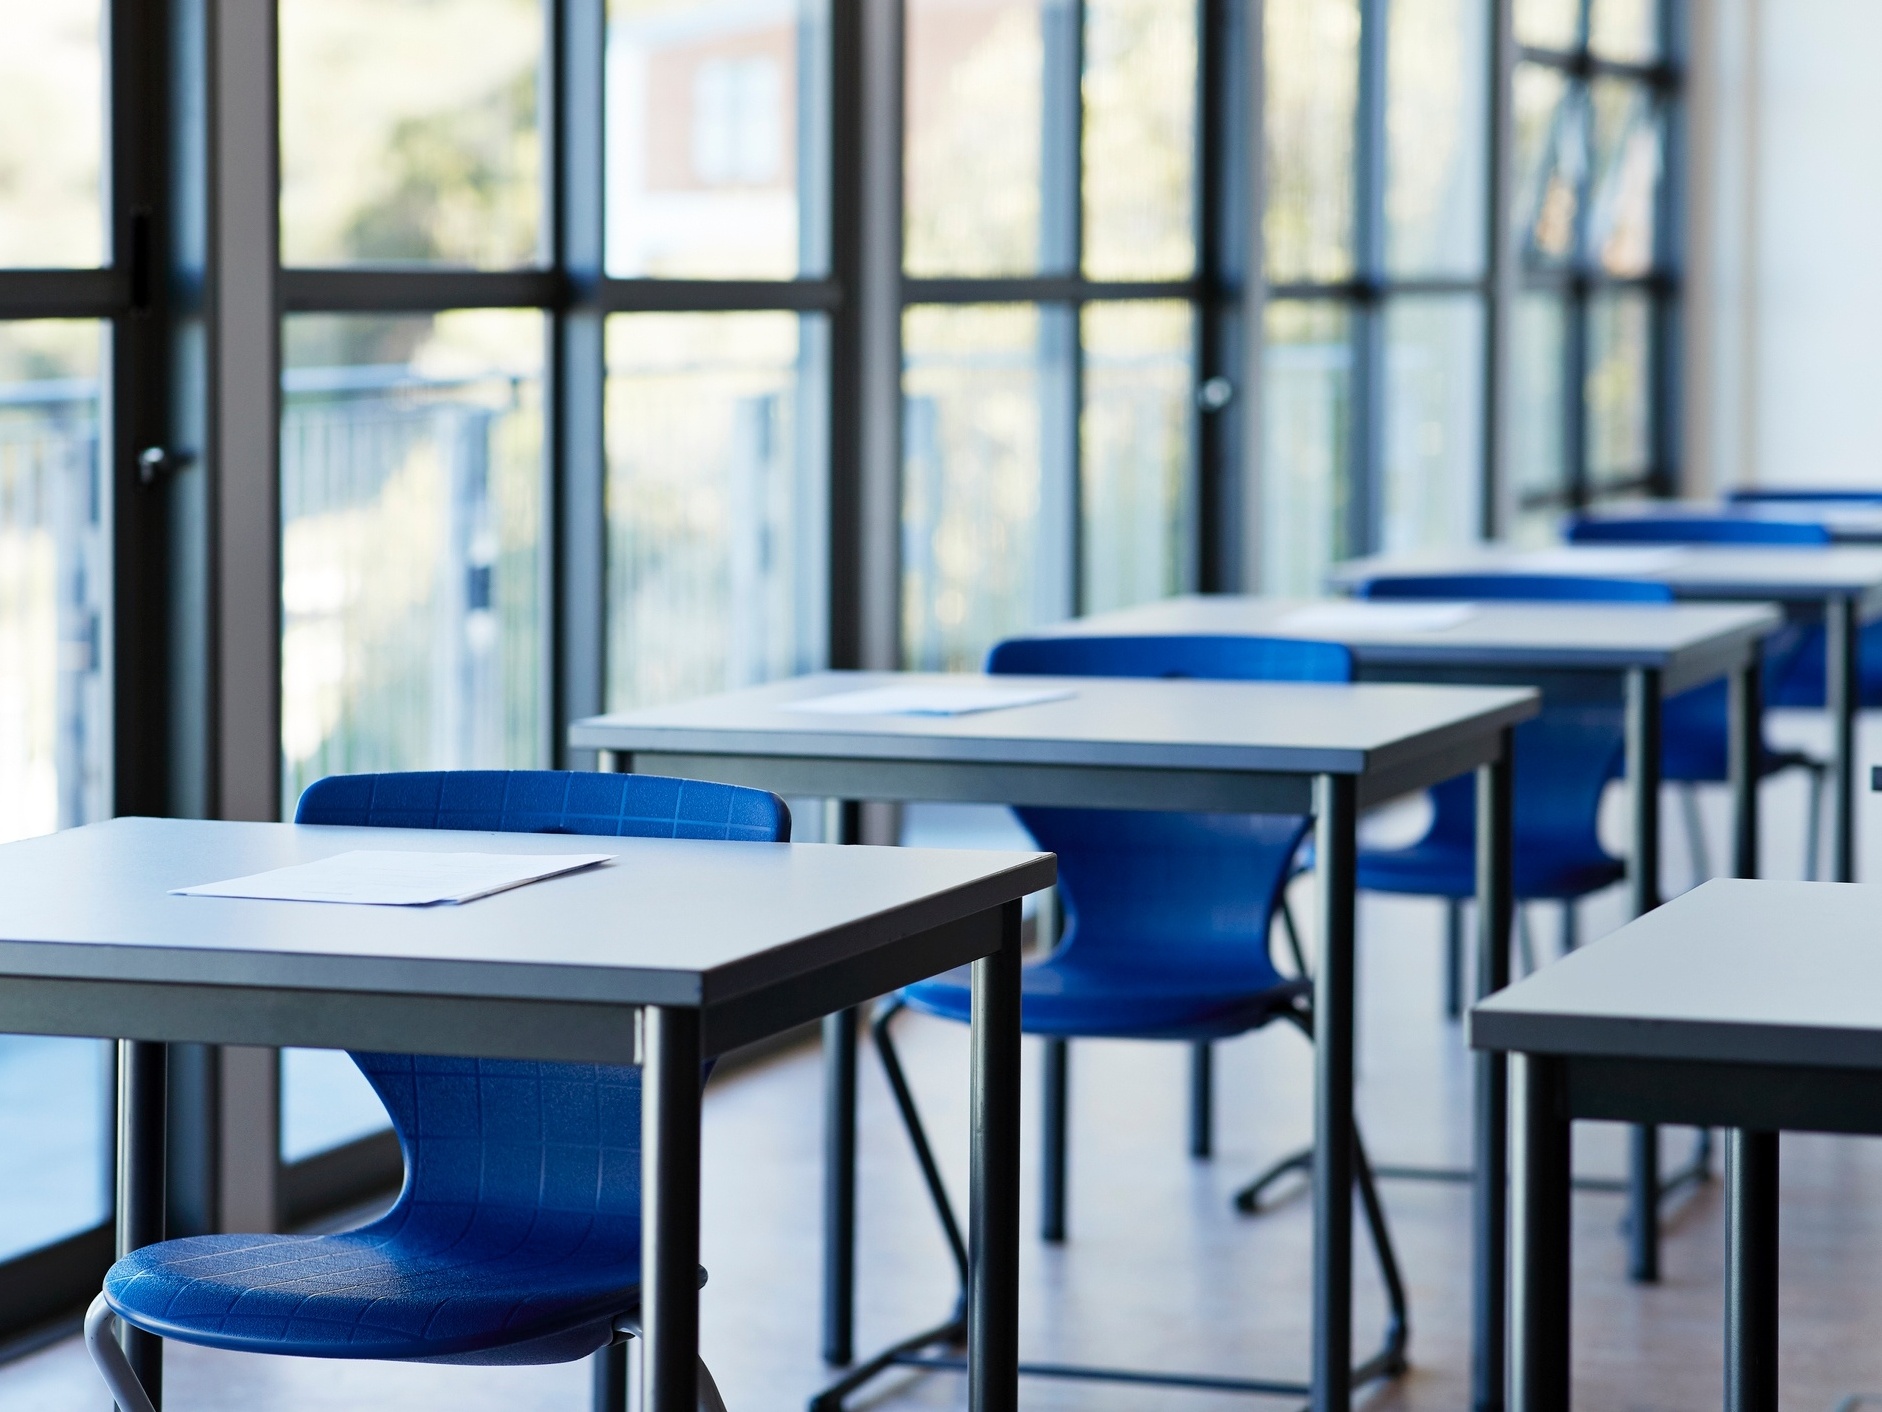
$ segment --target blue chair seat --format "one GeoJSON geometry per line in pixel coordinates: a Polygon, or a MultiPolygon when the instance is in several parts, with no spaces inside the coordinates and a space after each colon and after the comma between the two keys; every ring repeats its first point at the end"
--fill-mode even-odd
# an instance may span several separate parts
{"type": "Polygon", "coordinates": [[[115,1313],[160,1336],[223,1349],[297,1356],[492,1364],[554,1363],[581,1358],[613,1341],[613,1318],[638,1303],[640,1232],[571,1213],[558,1220],[534,1220],[519,1211],[507,1231],[499,1221],[470,1242],[438,1228],[416,1243],[384,1221],[355,1232],[324,1236],[216,1235],[173,1240],[132,1253],[114,1265],[103,1288],[115,1313]],[[487,1250],[493,1238],[506,1248],[499,1254],[487,1250]]]}
{"type": "MultiPolygon", "coordinates": [[[[1308,992],[1305,982],[1277,982],[1272,973],[1250,977],[1244,990],[1225,989],[1222,973],[1215,967],[1194,971],[1151,964],[1127,968],[1108,958],[1102,965],[1086,965],[1076,953],[1027,965],[1022,974],[1022,1028],[1028,1033],[1058,1037],[1099,1037],[1194,1041],[1226,1038],[1258,1027],[1293,1007],[1296,998],[1308,992]]],[[[971,1015],[968,969],[962,968],[905,988],[902,994],[913,1009],[965,1024],[971,1015]]]]}

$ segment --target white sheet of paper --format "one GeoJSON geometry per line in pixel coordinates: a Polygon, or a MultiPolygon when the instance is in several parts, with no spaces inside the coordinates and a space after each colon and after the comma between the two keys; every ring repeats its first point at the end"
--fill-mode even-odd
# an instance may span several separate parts
{"type": "Polygon", "coordinates": [[[375,905],[414,906],[465,902],[546,878],[611,860],[611,854],[506,854],[471,852],[423,852],[362,850],[228,880],[172,890],[175,895],[375,905]]]}
{"type": "Polygon", "coordinates": [[[833,715],[908,715],[949,717],[1070,699],[1076,694],[1073,690],[969,685],[955,686],[923,683],[873,688],[835,694],[790,703],[783,709],[833,715]]]}
{"type": "Polygon", "coordinates": [[[1459,626],[1474,616],[1476,609],[1467,603],[1354,601],[1310,605],[1288,614],[1279,620],[1279,625],[1291,631],[1324,633],[1334,635],[1350,632],[1436,632],[1459,626]]]}
{"type": "Polygon", "coordinates": [[[1526,572],[1611,576],[1652,573],[1672,567],[1685,556],[1686,550],[1679,546],[1612,546],[1590,545],[1565,547],[1534,551],[1516,556],[1513,562],[1526,572]]]}

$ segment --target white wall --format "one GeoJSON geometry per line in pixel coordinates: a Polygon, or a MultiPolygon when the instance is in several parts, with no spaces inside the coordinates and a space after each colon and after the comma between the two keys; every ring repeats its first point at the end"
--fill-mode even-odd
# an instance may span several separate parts
{"type": "Polygon", "coordinates": [[[1882,52],[1882,0],[1693,0],[1692,171],[1689,265],[1687,454],[1690,490],[1700,491],[1740,484],[1882,484],[1882,84],[1875,65],[1882,52]]]}

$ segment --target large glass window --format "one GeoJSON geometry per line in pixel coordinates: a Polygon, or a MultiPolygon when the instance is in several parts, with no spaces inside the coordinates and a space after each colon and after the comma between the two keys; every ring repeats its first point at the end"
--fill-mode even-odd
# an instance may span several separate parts
{"type": "Polygon", "coordinates": [[[718,314],[627,314],[611,319],[608,337],[607,429],[608,703],[611,709],[661,703],[766,680],[822,665],[827,608],[822,593],[826,535],[825,321],[783,312],[718,314]]]}
{"type": "Polygon", "coordinates": [[[544,199],[539,119],[544,18],[541,0],[280,0],[281,237],[284,262],[295,265],[434,263],[492,268],[534,263],[540,256],[544,199]]]}
{"type": "Polygon", "coordinates": [[[0,189],[0,267],[94,267],[105,262],[104,152],[102,82],[105,64],[101,0],[5,0],[0,5],[0,189]]]}
{"type": "Polygon", "coordinates": [[[1677,98],[1676,70],[1665,61],[1666,0],[1514,0],[1516,63],[1504,72],[1490,44],[1494,0],[1271,0],[1265,8],[1267,188],[1264,224],[1270,300],[1260,483],[1261,584],[1277,592],[1321,592],[1332,560],[1374,551],[1446,547],[1486,534],[1545,537],[1562,511],[1602,496],[1663,491],[1672,483],[1667,332],[1676,284],[1664,244],[1668,115],[1677,98]],[[1490,210],[1497,144],[1508,143],[1508,210],[1490,210]],[[1508,132],[1493,123],[1491,96],[1507,83],[1508,132]],[[1491,251],[1515,263],[1508,283],[1492,268],[1491,251]],[[1495,406],[1500,442],[1485,436],[1495,406]]]}
{"type": "Polygon", "coordinates": [[[417,317],[304,315],[286,321],[282,429],[282,686],[283,808],[290,813],[301,789],[323,775],[381,770],[535,766],[542,763],[541,684],[542,321],[532,312],[476,311],[417,317]]]}

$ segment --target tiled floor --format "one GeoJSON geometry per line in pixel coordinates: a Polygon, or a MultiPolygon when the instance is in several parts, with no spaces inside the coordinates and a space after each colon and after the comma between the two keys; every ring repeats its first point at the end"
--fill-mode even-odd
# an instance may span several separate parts
{"type": "MultiPolygon", "coordinates": [[[[1184,1156],[1185,1054],[1176,1046],[1093,1043],[1074,1046],[1071,1239],[1061,1250],[1025,1243],[1023,1351],[1030,1356],[1239,1373],[1297,1374],[1304,1367],[1309,1209],[1297,1200],[1253,1221],[1233,1214],[1228,1193],[1265,1161],[1299,1143],[1308,1130],[1308,1050],[1298,1035],[1277,1028],[1220,1047],[1219,1156],[1203,1164],[1184,1156]]],[[[707,1106],[704,1248],[712,1279],[703,1296],[706,1351],[734,1412],[798,1408],[826,1375],[816,1357],[819,1078],[815,1053],[797,1052],[713,1085],[707,1106]]],[[[1577,1197],[1577,1406],[1609,1412],[1666,1412],[1719,1406],[1720,1193],[1714,1183],[1672,1211],[1662,1284],[1638,1289],[1625,1282],[1617,1195],[1577,1197]]],[[[1784,1143],[1785,1407],[1824,1412],[1881,1383],[1882,1143],[1803,1137],[1784,1143]]],[[[1437,911],[1427,905],[1368,900],[1362,911],[1361,1113],[1378,1162],[1449,1163],[1465,1154],[1469,1075],[1456,1030],[1439,1019],[1437,911]]],[[[586,1368],[448,1369],[270,1360],[176,1348],[171,1354],[168,1405],[175,1412],[328,1412],[447,1407],[467,1412],[572,1412],[587,1405],[586,1368]]],[[[944,1313],[952,1297],[946,1260],[873,1057],[864,1056],[860,1344],[868,1347],[944,1313]]],[[[1449,1412],[1466,1404],[1469,1200],[1466,1188],[1395,1181],[1385,1194],[1412,1294],[1413,1372],[1369,1398],[1372,1407],[1449,1412]]],[[[966,1046],[959,1028],[911,1017],[901,1024],[913,1076],[957,1190],[963,1190],[966,1046]]],[[[0,1369],[0,1410],[103,1412],[106,1404],[71,1340],[0,1369]]],[[[1288,1406],[1245,1397],[1028,1381],[1023,1407],[1101,1412],[1288,1406]]],[[[962,1406],[963,1386],[955,1375],[896,1376],[873,1405],[884,1409],[962,1406]]],[[[1770,873],[1796,877],[1796,786],[1770,790],[1770,873]]],[[[1577,1138],[1581,1170],[1619,1174],[1619,1133],[1589,1126],[1577,1138]]],[[[1377,1334],[1379,1298],[1361,1242],[1361,1339],[1377,1334]]],[[[1619,919],[1620,899],[1609,896],[1587,909],[1583,935],[1596,936],[1619,919]]],[[[1669,826],[1669,882],[1686,876],[1679,830],[1669,826]]],[[[1554,919],[1537,918],[1537,947],[1552,955],[1554,919]]],[[[1722,802],[1711,800],[1713,839],[1723,838],[1722,802]]],[[[1882,817],[1868,852],[1882,863],[1882,817]]],[[[1029,1151],[1026,1223],[1034,1222],[1029,1151]]],[[[1669,1159],[1690,1139],[1667,1134],[1669,1159]]]]}

